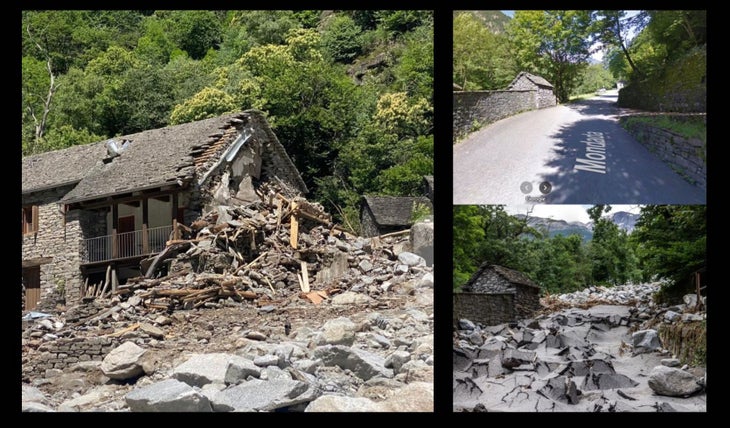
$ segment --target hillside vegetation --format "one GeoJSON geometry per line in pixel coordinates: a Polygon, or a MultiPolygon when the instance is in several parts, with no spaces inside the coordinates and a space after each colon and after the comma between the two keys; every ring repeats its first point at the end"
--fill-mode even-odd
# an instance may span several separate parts
{"type": "Polygon", "coordinates": [[[420,195],[422,176],[433,173],[433,21],[432,11],[358,11],[114,10],[104,11],[56,10],[52,11],[22,11],[22,153],[28,155],[252,108],[262,109],[311,190],[310,198],[320,201],[345,224],[358,231],[358,202],[361,194],[420,195]]]}

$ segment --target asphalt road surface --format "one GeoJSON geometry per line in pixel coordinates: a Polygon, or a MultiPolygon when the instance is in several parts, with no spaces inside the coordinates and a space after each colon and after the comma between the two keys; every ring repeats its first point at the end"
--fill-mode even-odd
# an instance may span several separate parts
{"type": "Polygon", "coordinates": [[[707,198],[705,190],[688,182],[646,149],[618,124],[616,103],[617,95],[605,94],[582,102],[522,113],[486,126],[455,145],[453,151],[453,204],[523,204],[542,203],[565,204],[704,204],[707,198]]]}

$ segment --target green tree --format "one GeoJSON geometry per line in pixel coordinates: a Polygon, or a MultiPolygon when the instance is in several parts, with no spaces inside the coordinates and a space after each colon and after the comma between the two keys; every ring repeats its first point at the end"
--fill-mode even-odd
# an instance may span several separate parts
{"type": "Polygon", "coordinates": [[[517,73],[516,65],[510,52],[508,39],[503,35],[494,34],[477,18],[471,12],[461,12],[455,15],[453,21],[454,30],[453,39],[453,81],[465,90],[489,90],[504,89],[517,73]]]}
{"type": "Polygon", "coordinates": [[[353,20],[348,15],[337,15],[328,20],[322,32],[321,38],[323,47],[328,56],[335,61],[345,63],[349,63],[362,52],[361,30],[353,20]]]}
{"type": "Polygon", "coordinates": [[[598,283],[609,284],[620,284],[639,279],[638,261],[626,232],[619,229],[617,225],[607,218],[601,216],[611,211],[611,205],[596,205],[587,210],[593,224],[593,237],[588,248],[592,268],[591,272],[592,280],[598,283]]]}
{"type": "Polygon", "coordinates": [[[583,94],[593,92],[601,88],[611,88],[615,86],[616,80],[612,75],[610,71],[605,68],[602,64],[593,64],[584,69],[580,77],[580,83],[575,90],[575,94],[583,94]]]}
{"type": "Polygon", "coordinates": [[[226,93],[218,89],[207,87],[202,90],[197,94],[183,103],[176,106],[170,116],[170,124],[180,124],[215,117],[220,115],[238,110],[234,98],[226,93]]]}
{"type": "Polygon", "coordinates": [[[514,17],[510,22],[507,29],[514,48],[514,54],[520,69],[541,75],[554,85],[554,90],[559,102],[566,102],[577,84],[580,71],[586,66],[586,61],[590,54],[590,11],[574,10],[547,10],[543,11],[516,11],[514,17]]]}
{"type": "Polygon", "coordinates": [[[643,268],[645,281],[655,278],[668,280],[664,291],[671,295],[679,295],[694,291],[694,273],[706,267],[706,205],[648,205],[643,207],[632,238],[637,247],[637,252],[643,268]]]}

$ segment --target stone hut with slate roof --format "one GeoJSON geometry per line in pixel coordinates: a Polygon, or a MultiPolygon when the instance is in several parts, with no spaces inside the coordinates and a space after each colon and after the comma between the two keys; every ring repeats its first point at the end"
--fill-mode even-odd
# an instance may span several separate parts
{"type": "Polygon", "coordinates": [[[420,206],[433,212],[433,208],[431,200],[427,197],[423,196],[413,197],[389,196],[375,196],[365,195],[362,200],[360,216],[362,235],[368,237],[377,236],[402,230],[407,229],[413,224],[414,214],[420,206]]]}
{"type": "Polygon", "coordinates": [[[553,85],[542,77],[523,71],[516,76],[507,88],[508,91],[523,90],[532,90],[536,91],[535,101],[537,109],[554,106],[557,104],[557,99],[553,91],[553,85]]]}
{"type": "Polygon", "coordinates": [[[454,317],[459,318],[464,318],[487,325],[493,325],[510,322],[532,317],[540,307],[539,299],[540,295],[540,287],[521,272],[494,264],[484,263],[472,276],[468,282],[461,289],[461,293],[454,293],[454,317]]]}
{"type": "Polygon", "coordinates": [[[121,282],[126,278],[139,275],[139,261],[163,249],[178,223],[188,224],[217,205],[242,204],[260,199],[254,190],[259,182],[271,180],[285,189],[288,197],[308,192],[306,186],[296,168],[260,111],[248,110],[243,112],[117,137],[113,139],[22,158],[22,262],[25,309],[34,309],[57,289],[64,289],[67,302],[78,302],[84,279],[102,276],[111,265],[121,282]]]}

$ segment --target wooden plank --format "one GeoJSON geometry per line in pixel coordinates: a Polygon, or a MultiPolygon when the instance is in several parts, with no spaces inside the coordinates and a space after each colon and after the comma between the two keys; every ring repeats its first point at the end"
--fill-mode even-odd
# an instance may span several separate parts
{"type": "Polygon", "coordinates": [[[140,327],[140,323],[136,323],[124,329],[123,329],[107,335],[104,337],[117,337],[121,336],[126,333],[129,332],[133,331],[140,327]]]}
{"type": "Polygon", "coordinates": [[[310,292],[310,287],[308,275],[307,262],[303,261],[301,262],[302,278],[301,288],[303,292],[308,293],[310,292]]]}
{"type": "Polygon", "coordinates": [[[117,274],[116,269],[113,269],[112,272],[112,288],[110,292],[110,295],[115,292],[116,292],[119,285],[118,275],[117,274]]]}
{"type": "MultiPolygon", "coordinates": [[[[293,211],[290,217],[291,226],[290,235],[290,244],[294,249],[298,249],[298,221],[293,211]]],[[[296,201],[292,205],[292,211],[296,210],[296,201]]]]}

